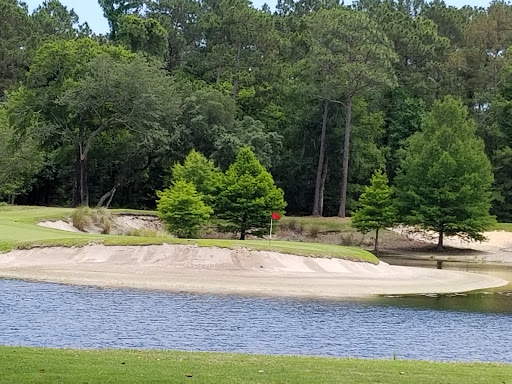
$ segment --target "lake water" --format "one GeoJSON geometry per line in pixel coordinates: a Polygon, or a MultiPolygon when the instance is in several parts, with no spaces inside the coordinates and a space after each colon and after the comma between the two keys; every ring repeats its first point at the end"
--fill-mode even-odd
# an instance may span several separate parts
{"type": "Polygon", "coordinates": [[[183,294],[154,291],[107,289],[29,282],[17,280],[0,280],[0,345],[88,348],[144,348],[296,355],[312,355],[350,357],[441,360],[512,362],[512,296],[511,292],[433,297],[384,297],[355,301],[316,300],[183,294]]]}

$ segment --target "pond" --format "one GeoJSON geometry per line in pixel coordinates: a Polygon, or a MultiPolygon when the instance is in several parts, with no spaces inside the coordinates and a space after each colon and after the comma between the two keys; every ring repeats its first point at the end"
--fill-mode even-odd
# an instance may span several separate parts
{"type": "Polygon", "coordinates": [[[266,354],[336,356],[343,357],[386,358],[438,360],[512,362],[512,296],[510,292],[444,297],[383,297],[364,300],[310,300],[291,298],[270,298],[183,294],[153,291],[96,288],[0,279],[0,345],[90,348],[138,348],[236,352],[266,354]]]}

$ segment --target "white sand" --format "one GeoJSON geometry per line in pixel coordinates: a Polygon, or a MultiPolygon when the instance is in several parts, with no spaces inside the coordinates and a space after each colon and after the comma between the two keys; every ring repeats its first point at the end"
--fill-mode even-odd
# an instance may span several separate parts
{"type": "Polygon", "coordinates": [[[503,286],[509,282],[490,276],[463,272],[391,266],[382,262],[378,265],[335,259],[312,258],[243,249],[204,248],[186,245],[136,246],[131,247],[94,245],[81,248],[38,248],[30,250],[16,250],[0,255],[0,276],[73,284],[118,287],[124,287],[210,293],[225,293],[325,297],[345,297],[377,294],[445,293],[459,292],[503,286]]]}
{"type": "MultiPolygon", "coordinates": [[[[466,255],[466,259],[473,259],[473,261],[486,262],[497,262],[512,263],[512,232],[502,231],[483,232],[483,234],[487,239],[483,242],[469,241],[456,237],[445,237],[444,242],[445,246],[462,249],[474,250],[479,252],[479,254],[470,254],[466,255]]],[[[411,228],[407,227],[397,227],[392,230],[404,235],[413,240],[418,240],[434,244],[438,243],[438,234],[430,231],[415,231],[411,228]]]]}
{"type": "Polygon", "coordinates": [[[47,221],[39,222],[38,225],[44,227],[61,230],[69,232],[81,232],[80,230],[75,227],[71,224],[61,220],[57,220],[59,221],[47,221]]]}

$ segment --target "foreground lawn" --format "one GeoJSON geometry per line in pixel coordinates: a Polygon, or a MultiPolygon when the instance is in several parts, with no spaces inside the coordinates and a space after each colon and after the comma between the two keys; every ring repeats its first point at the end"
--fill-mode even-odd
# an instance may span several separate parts
{"type": "MultiPolygon", "coordinates": [[[[40,246],[83,246],[90,243],[99,243],[107,245],[157,245],[165,243],[180,244],[197,244],[201,246],[211,246],[229,248],[244,247],[257,250],[266,250],[298,255],[319,257],[319,256],[340,258],[358,261],[364,261],[376,264],[379,260],[372,254],[362,249],[353,247],[344,247],[332,244],[298,242],[274,241],[270,243],[266,240],[252,240],[242,241],[238,240],[210,239],[188,240],[169,237],[150,237],[103,235],[67,232],[38,226],[38,222],[46,220],[66,220],[72,213],[74,209],[62,208],[7,206],[0,206],[0,252],[6,252],[15,248],[30,248],[40,246]]],[[[155,212],[137,211],[112,210],[112,214],[132,213],[153,214],[155,212]]]]}
{"type": "Polygon", "coordinates": [[[481,383],[512,383],[512,365],[471,363],[437,363],[414,361],[361,360],[303,357],[268,356],[213,353],[196,353],[165,351],[87,350],[61,350],[34,348],[0,347],[0,383],[136,383],[145,382],[180,383],[349,383],[406,383],[417,384],[428,383],[445,384],[462,383],[466,384],[481,383]]]}

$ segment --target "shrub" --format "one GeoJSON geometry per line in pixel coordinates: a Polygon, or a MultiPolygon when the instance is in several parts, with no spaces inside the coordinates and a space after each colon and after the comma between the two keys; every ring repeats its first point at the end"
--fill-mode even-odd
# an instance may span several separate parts
{"type": "Polygon", "coordinates": [[[72,224],[76,228],[82,231],[87,231],[85,230],[93,225],[93,220],[91,210],[89,207],[85,206],[76,209],[71,215],[72,224]]]}
{"type": "Polygon", "coordinates": [[[319,233],[320,229],[317,225],[312,225],[310,229],[309,230],[311,239],[312,238],[317,238],[319,233]]]}
{"type": "Polygon", "coordinates": [[[157,202],[157,208],[159,217],[165,224],[168,230],[178,237],[187,238],[198,237],[201,225],[206,223],[213,212],[212,208],[204,203],[202,196],[196,189],[193,184],[185,181],[176,181],[172,187],[156,194],[160,198],[157,202]]]}
{"type": "Polygon", "coordinates": [[[104,234],[108,234],[110,233],[112,228],[113,220],[111,213],[105,208],[101,208],[99,209],[94,211],[93,214],[93,219],[95,224],[102,229],[102,233],[104,234]]]}

